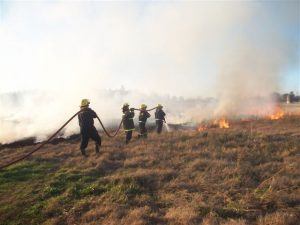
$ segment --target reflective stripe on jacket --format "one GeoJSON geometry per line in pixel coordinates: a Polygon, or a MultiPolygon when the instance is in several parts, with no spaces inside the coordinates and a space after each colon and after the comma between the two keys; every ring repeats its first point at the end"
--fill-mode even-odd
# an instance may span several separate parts
{"type": "Polygon", "coordinates": [[[155,119],[158,120],[165,120],[165,115],[166,115],[162,109],[156,109],[155,114],[155,119]]]}
{"type": "Polygon", "coordinates": [[[142,123],[140,122],[146,123],[147,119],[151,116],[147,111],[140,111],[139,118],[139,122],[142,123]]]}

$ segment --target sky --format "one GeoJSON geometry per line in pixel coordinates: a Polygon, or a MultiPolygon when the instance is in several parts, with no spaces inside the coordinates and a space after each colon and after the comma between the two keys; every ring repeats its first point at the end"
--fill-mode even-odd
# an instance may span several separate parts
{"type": "MultiPolygon", "coordinates": [[[[0,143],[9,142],[21,138],[39,135],[39,139],[43,139],[64,122],[68,117],[76,112],[82,98],[91,99],[91,105],[105,122],[117,120],[121,117],[120,107],[126,101],[137,108],[142,102],[151,107],[158,103],[164,104],[168,122],[198,122],[212,116],[218,116],[247,110],[254,107],[252,100],[269,95],[273,92],[286,93],[292,91],[300,95],[300,2],[287,0],[267,1],[141,1],[32,1],[0,1],[0,125],[2,129],[0,133],[0,143]],[[217,99],[209,104],[204,100],[210,97],[217,99]]],[[[69,133],[78,131],[78,124],[74,123],[70,125],[69,133]]],[[[256,102],[255,107],[262,102],[256,102]]]]}

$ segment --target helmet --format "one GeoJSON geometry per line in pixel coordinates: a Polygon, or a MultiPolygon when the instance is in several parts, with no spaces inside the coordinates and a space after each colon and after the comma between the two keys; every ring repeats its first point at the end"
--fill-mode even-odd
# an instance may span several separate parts
{"type": "Polygon", "coordinates": [[[143,104],[141,104],[140,108],[142,109],[146,109],[147,107],[147,105],[143,104]]]}
{"type": "Polygon", "coordinates": [[[158,103],[157,108],[163,108],[163,107],[160,103],[159,105],[158,103]]]}
{"type": "Polygon", "coordinates": [[[90,102],[88,99],[83,99],[82,98],[80,107],[85,107],[89,106],[90,102]]]}
{"type": "Polygon", "coordinates": [[[124,103],[123,106],[123,108],[129,107],[129,104],[128,103],[124,103]]]}

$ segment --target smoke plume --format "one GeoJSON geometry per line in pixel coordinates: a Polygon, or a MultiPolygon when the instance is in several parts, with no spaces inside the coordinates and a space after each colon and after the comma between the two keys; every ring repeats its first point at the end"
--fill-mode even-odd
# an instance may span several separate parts
{"type": "MultiPolygon", "coordinates": [[[[27,137],[35,136],[39,140],[43,140],[77,111],[81,98],[91,99],[91,106],[99,115],[106,125],[117,123],[121,116],[121,106],[125,101],[136,107],[143,103],[151,107],[161,103],[167,113],[167,120],[172,123],[199,122],[207,118],[246,111],[254,105],[267,104],[272,106],[272,101],[256,101],[252,99],[264,99],[272,92],[280,89],[280,81],[285,78],[284,72],[291,67],[299,70],[299,11],[299,2],[178,2],[174,3],[120,2],[77,2],[57,1],[53,2],[5,2],[0,4],[0,74],[1,78],[0,89],[0,123],[1,127],[0,143],[5,143],[27,137]]],[[[67,135],[78,132],[78,125],[75,119],[63,133],[67,135]]]]}

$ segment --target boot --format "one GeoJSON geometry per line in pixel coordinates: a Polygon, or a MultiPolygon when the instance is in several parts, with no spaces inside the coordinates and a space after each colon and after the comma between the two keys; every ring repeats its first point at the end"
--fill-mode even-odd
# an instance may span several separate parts
{"type": "Polygon", "coordinates": [[[98,144],[95,144],[95,150],[98,155],[100,152],[100,148],[98,144]]]}
{"type": "Polygon", "coordinates": [[[83,156],[87,156],[85,150],[86,149],[80,149],[83,156]]]}

